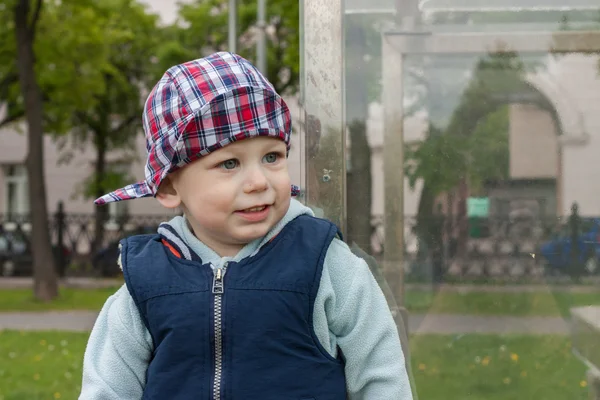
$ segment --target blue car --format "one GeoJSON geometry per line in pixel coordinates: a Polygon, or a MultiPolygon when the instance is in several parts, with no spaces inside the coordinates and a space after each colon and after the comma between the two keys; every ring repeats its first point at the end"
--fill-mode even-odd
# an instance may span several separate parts
{"type": "Polygon", "coordinates": [[[541,245],[539,253],[546,262],[545,266],[550,273],[554,273],[572,275],[591,275],[599,273],[600,247],[600,219],[582,220],[582,232],[577,236],[577,240],[574,244],[568,231],[568,226],[565,226],[561,232],[553,239],[541,245]],[[571,253],[574,248],[578,250],[576,266],[571,266],[572,262],[572,258],[571,253]]]}

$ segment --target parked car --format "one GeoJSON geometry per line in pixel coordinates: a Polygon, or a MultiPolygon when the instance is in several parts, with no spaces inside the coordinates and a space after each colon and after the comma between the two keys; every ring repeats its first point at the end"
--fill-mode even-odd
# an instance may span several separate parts
{"type": "MultiPolygon", "coordinates": [[[[0,232],[0,274],[3,276],[31,276],[33,272],[33,256],[31,251],[30,240],[23,231],[16,230],[14,231],[6,231],[0,232]]],[[[64,264],[63,267],[69,265],[71,260],[71,253],[66,247],[62,247],[64,264]]],[[[58,248],[55,244],[52,249],[57,267],[61,267],[58,264],[58,248]]],[[[60,276],[64,276],[64,268],[58,271],[60,276]]]]}
{"type": "Polygon", "coordinates": [[[590,275],[600,273],[600,219],[582,220],[582,232],[577,237],[574,244],[567,227],[557,234],[556,237],[540,246],[540,255],[544,258],[546,270],[550,273],[554,274],[579,275],[590,275]],[[576,263],[573,266],[571,253],[574,249],[578,250],[576,263]]]}
{"type": "MultiPolygon", "coordinates": [[[[103,277],[113,277],[120,276],[122,273],[121,269],[118,263],[118,258],[120,253],[119,244],[120,240],[116,239],[109,242],[107,246],[94,253],[91,260],[93,270],[100,274],[103,277]]],[[[140,225],[134,232],[130,232],[130,234],[140,235],[145,234],[153,234],[157,231],[157,226],[149,225],[140,225]]]]}
{"type": "Polygon", "coordinates": [[[108,246],[96,252],[92,258],[92,268],[96,271],[103,277],[113,277],[118,276],[122,273],[117,261],[119,254],[119,241],[116,240],[109,243],[108,246]]]}

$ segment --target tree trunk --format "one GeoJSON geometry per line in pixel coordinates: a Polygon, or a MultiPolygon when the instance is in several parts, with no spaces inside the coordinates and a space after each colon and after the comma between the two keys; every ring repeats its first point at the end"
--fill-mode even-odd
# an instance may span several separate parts
{"type": "Polygon", "coordinates": [[[371,236],[372,232],[371,217],[372,189],[371,162],[371,153],[366,134],[366,121],[357,120],[349,125],[351,144],[350,154],[351,164],[351,172],[347,175],[348,239],[350,243],[354,242],[366,253],[371,254],[371,236]]]}
{"type": "Polygon", "coordinates": [[[18,0],[14,10],[17,45],[17,65],[19,73],[19,80],[25,107],[25,114],[28,130],[28,153],[26,161],[28,177],[31,222],[32,226],[31,247],[33,255],[34,294],[37,299],[44,301],[50,301],[58,295],[58,287],[57,276],[50,238],[44,171],[43,130],[43,103],[41,90],[36,79],[34,66],[35,62],[33,46],[35,26],[39,9],[42,0],[37,0],[33,18],[30,15],[31,11],[30,0],[18,0]]]}
{"type": "Polygon", "coordinates": [[[469,225],[467,213],[467,202],[469,194],[469,187],[466,178],[462,177],[459,183],[458,190],[458,199],[457,222],[458,226],[457,249],[457,255],[462,258],[467,257],[467,248],[469,236],[469,225]]]}
{"type": "Polygon", "coordinates": [[[355,242],[362,250],[369,254],[371,253],[371,237],[372,233],[371,216],[372,191],[371,160],[371,149],[367,140],[366,123],[368,115],[368,84],[372,83],[366,79],[368,68],[365,61],[365,56],[369,50],[366,44],[365,27],[359,22],[347,16],[346,24],[346,109],[350,142],[350,169],[346,177],[347,193],[347,239],[349,243],[355,242]]]}

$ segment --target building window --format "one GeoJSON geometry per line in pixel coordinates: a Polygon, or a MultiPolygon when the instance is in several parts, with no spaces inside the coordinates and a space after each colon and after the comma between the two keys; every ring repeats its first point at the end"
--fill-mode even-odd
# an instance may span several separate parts
{"type": "Polygon", "coordinates": [[[115,229],[121,224],[126,222],[129,216],[129,205],[127,201],[120,201],[118,202],[113,202],[108,204],[109,210],[109,216],[108,221],[109,229],[115,229]]]}
{"type": "Polygon", "coordinates": [[[11,215],[16,215],[28,214],[30,210],[30,205],[28,193],[28,183],[26,167],[23,165],[16,165],[7,165],[3,167],[4,177],[4,213],[11,215]]]}
{"type": "MultiPolygon", "coordinates": [[[[108,204],[108,217],[106,221],[105,228],[108,230],[117,230],[122,229],[123,224],[127,223],[130,216],[129,204],[132,202],[128,201],[119,201],[117,202],[112,202],[108,204]]],[[[112,162],[107,164],[108,174],[121,179],[128,181],[129,175],[128,176],[129,166],[118,162],[112,162]]]]}

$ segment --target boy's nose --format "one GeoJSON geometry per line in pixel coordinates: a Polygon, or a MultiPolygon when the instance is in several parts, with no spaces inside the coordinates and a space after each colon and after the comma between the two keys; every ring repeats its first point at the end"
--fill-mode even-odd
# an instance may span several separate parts
{"type": "Polygon", "coordinates": [[[244,186],[244,191],[247,193],[266,190],[268,187],[268,181],[263,170],[259,167],[249,169],[244,186]]]}

